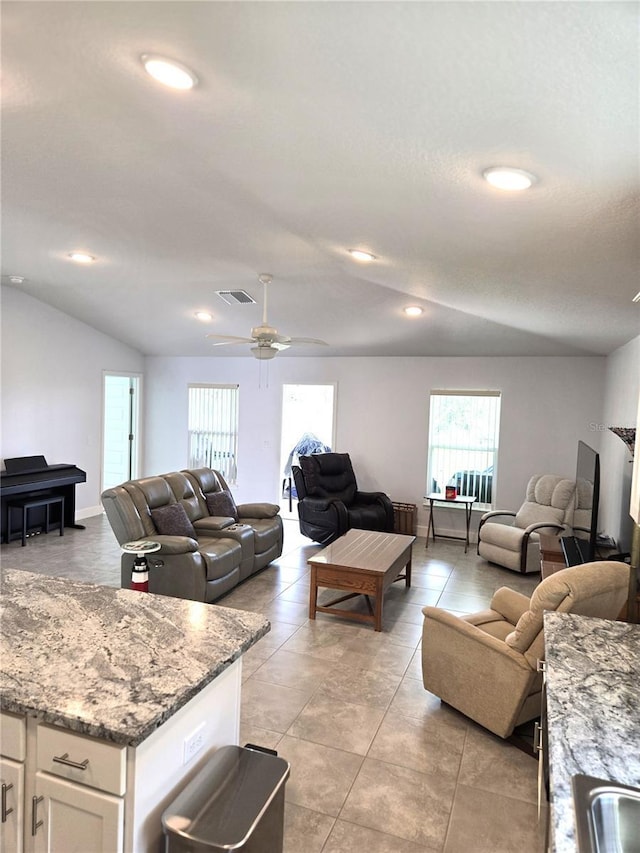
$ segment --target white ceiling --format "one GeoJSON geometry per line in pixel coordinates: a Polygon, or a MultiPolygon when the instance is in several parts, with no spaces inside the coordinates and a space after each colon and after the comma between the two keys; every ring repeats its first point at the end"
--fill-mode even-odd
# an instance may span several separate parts
{"type": "Polygon", "coordinates": [[[261,305],[228,306],[214,294],[217,289],[244,288],[260,303],[259,272],[270,272],[269,321],[283,334],[326,339],[330,346],[289,350],[281,355],[546,355],[607,354],[640,333],[640,305],[631,302],[640,287],[638,53],[639,4],[628,2],[2,2],[3,123],[2,274],[25,276],[21,289],[147,354],[216,356],[249,354],[249,346],[212,347],[205,333],[245,335],[260,322],[261,305]],[[167,90],[147,76],[139,59],[141,53],[158,53],[180,60],[195,71],[201,82],[190,93],[167,90]],[[480,176],[483,169],[496,163],[521,167],[540,177],[526,193],[508,194],[491,188],[480,176]],[[80,247],[98,257],[91,267],[74,265],[65,255],[80,247]],[[368,266],[351,259],[346,249],[367,248],[379,258],[368,266]],[[422,318],[407,319],[401,309],[412,303],[425,308],[422,318]],[[197,309],[210,310],[215,319],[206,326],[192,316],[197,309]]]}

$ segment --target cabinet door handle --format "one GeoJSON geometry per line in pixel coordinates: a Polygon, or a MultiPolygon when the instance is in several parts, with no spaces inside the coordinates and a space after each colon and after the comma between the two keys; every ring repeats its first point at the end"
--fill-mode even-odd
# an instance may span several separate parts
{"type": "Polygon", "coordinates": [[[37,810],[38,804],[45,798],[42,796],[33,796],[32,801],[32,826],[31,828],[32,836],[36,836],[38,828],[43,825],[43,820],[37,821],[37,810]]]}
{"type": "Polygon", "coordinates": [[[534,722],[534,730],[533,747],[534,751],[540,753],[542,749],[542,727],[538,722],[534,722]]]}
{"type": "Polygon", "coordinates": [[[538,659],[537,662],[536,668],[538,672],[546,673],[546,660],[542,659],[538,659]]]}
{"type": "Polygon", "coordinates": [[[53,756],[53,762],[59,763],[72,768],[80,770],[86,770],[89,763],[89,759],[86,759],[82,762],[76,762],[68,758],[68,753],[65,753],[61,756],[53,756]]]}
{"type": "Polygon", "coordinates": [[[10,814],[15,810],[12,808],[7,809],[7,792],[13,788],[13,784],[2,783],[1,790],[1,822],[5,823],[9,814],[10,814]]]}

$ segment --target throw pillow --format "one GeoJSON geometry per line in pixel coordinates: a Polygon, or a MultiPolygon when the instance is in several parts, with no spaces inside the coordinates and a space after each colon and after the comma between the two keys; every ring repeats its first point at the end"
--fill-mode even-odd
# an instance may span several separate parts
{"type": "Polygon", "coordinates": [[[159,534],[163,535],[186,536],[192,538],[197,539],[197,535],[193,526],[187,515],[183,505],[179,503],[177,503],[149,510],[150,514],[159,534]]]}
{"type": "Polygon", "coordinates": [[[237,523],[238,519],[238,514],[235,502],[230,492],[226,490],[207,493],[205,497],[209,514],[213,516],[232,517],[237,523]]]}

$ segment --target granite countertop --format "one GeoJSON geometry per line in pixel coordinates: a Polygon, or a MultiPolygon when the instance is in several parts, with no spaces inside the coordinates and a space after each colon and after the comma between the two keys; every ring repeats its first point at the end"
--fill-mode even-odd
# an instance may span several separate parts
{"type": "Polygon", "coordinates": [[[571,779],[574,774],[585,774],[640,788],[640,625],[553,612],[544,615],[551,812],[552,853],[576,853],[576,846],[571,779]]]}
{"type": "Polygon", "coordinates": [[[225,607],[85,583],[18,570],[4,570],[2,576],[0,622],[1,661],[0,668],[0,707],[6,711],[36,716],[49,723],[121,744],[136,746],[270,630],[270,623],[262,615],[225,607]]]}

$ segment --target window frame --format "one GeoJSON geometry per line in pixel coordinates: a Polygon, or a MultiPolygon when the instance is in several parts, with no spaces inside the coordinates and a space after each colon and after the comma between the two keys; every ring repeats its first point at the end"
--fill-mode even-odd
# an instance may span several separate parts
{"type": "Polygon", "coordinates": [[[502,391],[494,389],[431,389],[429,396],[429,410],[425,496],[434,492],[433,484],[437,486],[437,492],[445,496],[445,488],[455,477],[455,485],[473,483],[473,489],[463,487],[458,489],[458,495],[466,492],[478,496],[473,508],[479,510],[490,510],[495,504],[495,486],[497,478],[502,404],[502,391]],[[435,470],[434,456],[439,451],[445,456],[442,441],[434,442],[434,418],[438,413],[434,411],[434,398],[446,398],[460,397],[494,399],[497,403],[487,418],[485,436],[465,446],[462,442],[448,448],[452,461],[444,477],[435,470]],[[468,460],[479,459],[481,455],[487,455],[483,466],[471,464],[468,460]],[[492,468],[490,480],[481,476],[492,468]],[[483,492],[490,500],[479,501],[483,492]],[[439,481],[434,474],[438,474],[443,483],[439,481]]]}
{"type": "Polygon", "coordinates": [[[210,383],[194,382],[187,385],[187,450],[188,468],[208,467],[220,471],[230,485],[237,485],[239,424],[239,383],[210,383]],[[192,393],[198,390],[229,391],[235,392],[229,395],[228,411],[226,411],[220,421],[216,422],[208,429],[202,427],[196,428],[192,426],[194,418],[211,416],[215,404],[215,397],[209,402],[203,402],[203,408],[200,413],[192,412],[192,393]],[[201,432],[201,440],[206,440],[209,435],[210,444],[208,450],[205,454],[194,452],[192,445],[192,437],[195,432],[201,432]],[[216,454],[228,454],[229,461],[222,465],[215,458],[216,454]],[[223,435],[226,440],[216,442],[214,437],[223,435]]]}

